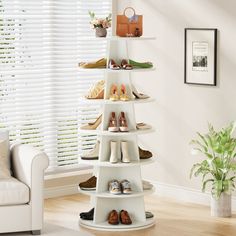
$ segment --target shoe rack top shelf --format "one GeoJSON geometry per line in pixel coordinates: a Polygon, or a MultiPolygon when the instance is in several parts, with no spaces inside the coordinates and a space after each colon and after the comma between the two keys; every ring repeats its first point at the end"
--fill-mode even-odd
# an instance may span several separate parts
{"type": "Polygon", "coordinates": [[[151,128],[152,129],[135,130],[132,130],[128,132],[112,132],[105,130],[98,130],[100,129],[94,130],[90,130],[80,129],[78,130],[80,134],[96,135],[109,136],[121,136],[138,135],[147,134],[155,132],[155,129],[151,128]]]}
{"type": "Polygon", "coordinates": [[[116,231],[114,232],[121,231],[138,230],[148,228],[155,224],[155,218],[149,218],[151,219],[147,219],[143,222],[139,221],[135,221],[133,220],[131,225],[117,224],[119,225],[112,225],[107,222],[103,222],[96,224],[93,221],[83,220],[81,218],[79,223],[83,226],[87,228],[92,229],[96,228],[96,230],[109,231],[116,231]]]}
{"type": "Polygon", "coordinates": [[[127,70],[121,69],[117,70],[113,70],[108,68],[88,68],[90,69],[84,68],[80,68],[79,66],[79,71],[86,72],[98,72],[115,73],[124,73],[141,72],[146,72],[155,71],[155,67],[151,68],[143,68],[137,69],[127,70]]]}
{"type": "Polygon", "coordinates": [[[148,36],[134,37],[125,37],[113,36],[110,36],[106,37],[86,37],[80,38],[80,40],[89,41],[105,40],[108,41],[141,41],[152,40],[156,40],[156,37],[152,36],[148,36]]]}
{"type": "Polygon", "coordinates": [[[155,188],[153,188],[150,190],[145,190],[142,192],[134,192],[130,194],[112,194],[107,191],[107,192],[102,193],[98,193],[95,191],[89,191],[81,190],[79,186],[78,188],[79,192],[85,194],[85,195],[94,196],[102,198],[133,198],[142,196],[146,195],[153,194],[155,190],[155,188]]]}
{"type": "Polygon", "coordinates": [[[122,168],[134,166],[141,165],[146,165],[151,164],[155,162],[155,160],[154,158],[151,158],[147,159],[142,159],[139,161],[133,161],[129,163],[124,163],[120,162],[113,164],[115,163],[111,163],[108,161],[90,160],[85,160],[81,159],[80,158],[79,163],[84,164],[95,166],[108,167],[113,167],[118,168],[122,167],[122,168]]]}
{"type": "Polygon", "coordinates": [[[148,103],[153,102],[156,100],[152,98],[142,99],[134,99],[127,101],[112,101],[108,99],[87,99],[82,97],[78,100],[82,103],[87,104],[99,104],[97,105],[102,104],[128,104],[132,103],[136,104],[143,103],[148,103]]]}

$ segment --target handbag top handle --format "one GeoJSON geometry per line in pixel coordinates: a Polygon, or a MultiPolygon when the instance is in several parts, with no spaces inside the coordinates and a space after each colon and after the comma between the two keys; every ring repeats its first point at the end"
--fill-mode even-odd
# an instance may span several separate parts
{"type": "Polygon", "coordinates": [[[126,7],[123,12],[123,16],[124,14],[127,18],[126,13],[126,12],[129,8],[130,9],[133,11],[134,15],[132,17],[136,15],[135,9],[131,7],[126,7]]]}

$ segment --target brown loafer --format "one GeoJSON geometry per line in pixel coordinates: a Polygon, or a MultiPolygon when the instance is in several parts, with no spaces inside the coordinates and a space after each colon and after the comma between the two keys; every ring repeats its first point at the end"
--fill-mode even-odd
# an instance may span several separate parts
{"type": "Polygon", "coordinates": [[[148,159],[152,157],[152,153],[150,151],[141,149],[142,148],[138,147],[139,151],[140,160],[141,159],[148,159]]]}
{"type": "Polygon", "coordinates": [[[132,221],[127,211],[123,210],[121,210],[120,215],[120,220],[121,224],[129,225],[132,224],[132,221]]]}
{"type": "Polygon", "coordinates": [[[116,210],[113,210],[109,213],[108,218],[108,223],[114,225],[120,224],[119,223],[119,219],[118,214],[116,210]]]}
{"type": "Polygon", "coordinates": [[[93,176],[86,181],[79,184],[79,187],[83,190],[88,190],[86,191],[92,190],[96,190],[96,186],[97,178],[94,176],[93,176]]]}

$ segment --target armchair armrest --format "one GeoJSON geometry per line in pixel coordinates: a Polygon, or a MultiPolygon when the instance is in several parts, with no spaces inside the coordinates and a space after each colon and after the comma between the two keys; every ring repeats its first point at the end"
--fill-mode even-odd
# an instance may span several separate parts
{"type": "Polygon", "coordinates": [[[30,200],[29,205],[31,206],[32,226],[32,231],[41,230],[43,225],[43,214],[44,184],[44,170],[48,167],[49,161],[47,155],[43,152],[29,145],[20,144],[16,144],[11,147],[12,168],[14,176],[20,181],[26,184],[30,189],[30,200]]]}
{"type": "Polygon", "coordinates": [[[11,155],[12,165],[13,175],[19,180],[27,185],[32,189],[33,185],[34,176],[40,175],[42,178],[44,174],[44,170],[48,167],[49,161],[47,155],[43,152],[39,150],[38,149],[26,144],[16,144],[11,147],[11,155]]]}

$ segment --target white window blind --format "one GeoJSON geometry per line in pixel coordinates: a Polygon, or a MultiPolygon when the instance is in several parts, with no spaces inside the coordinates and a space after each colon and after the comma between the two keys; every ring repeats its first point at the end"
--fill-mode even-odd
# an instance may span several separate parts
{"type": "Polygon", "coordinates": [[[96,72],[83,73],[78,70],[78,62],[98,59],[106,56],[106,41],[101,40],[97,41],[88,39],[94,37],[94,33],[89,24],[88,10],[94,11],[99,16],[107,16],[111,11],[111,0],[105,0],[101,1],[92,0],[0,0],[0,129],[9,129],[11,141],[18,141],[31,144],[40,148],[46,152],[50,159],[50,168],[53,169],[62,166],[73,166],[78,165],[78,157],[81,152],[92,147],[96,137],[92,136],[82,136],[77,132],[80,125],[96,118],[99,112],[99,107],[91,106],[83,106],[79,101],[79,97],[85,94],[93,83],[103,78],[103,74],[96,72]]]}

